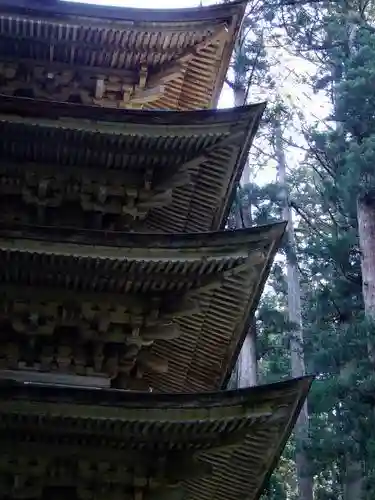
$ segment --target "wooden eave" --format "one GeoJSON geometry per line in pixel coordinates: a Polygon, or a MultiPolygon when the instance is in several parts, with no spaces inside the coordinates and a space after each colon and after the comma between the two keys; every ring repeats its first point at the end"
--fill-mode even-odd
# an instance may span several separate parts
{"type": "Polygon", "coordinates": [[[230,392],[189,395],[184,394],[166,395],[108,390],[90,390],[17,383],[6,381],[0,382],[0,444],[1,448],[0,475],[1,490],[8,493],[10,499],[24,497],[33,499],[57,486],[63,491],[70,491],[70,498],[106,498],[153,499],[165,498],[187,500],[212,500],[245,498],[258,500],[263,491],[290,434],[310,388],[312,377],[306,377],[279,383],[230,392]],[[13,484],[8,478],[19,478],[13,484]]]}
{"type": "Polygon", "coordinates": [[[222,385],[224,373],[228,370],[248,319],[254,312],[276,251],[285,228],[283,223],[232,232],[170,235],[115,233],[58,228],[16,227],[0,229],[0,295],[3,338],[0,365],[5,369],[59,370],[82,375],[95,375],[114,380],[122,387],[149,387],[156,391],[188,392],[214,390],[222,385]],[[80,339],[78,347],[73,345],[68,334],[61,334],[67,330],[76,332],[73,339],[80,339]],[[94,357],[85,351],[87,345],[100,347],[94,357]],[[30,356],[27,338],[37,338],[30,356]],[[31,355],[31,365],[27,361],[31,355]]]}
{"type": "Polygon", "coordinates": [[[32,221],[45,225],[71,225],[108,229],[166,232],[196,232],[218,229],[227,215],[231,201],[231,196],[242,172],[245,161],[265,105],[261,104],[226,110],[213,110],[182,112],[130,111],[102,109],[88,106],[40,101],[2,96],[0,100],[0,128],[2,139],[0,147],[0,191],[2,203],[0,221],[16,220],[25,223],[32,221]]]}
{"type": "Polygon", "coordinates": [[[78,4],[69,2],[42,2],[34,0],[0,0],[0,55],[1,93],[56,100],[78,100],[83,103],[109,107],[140,107],[144,109],[203,109],[216,106],[229,65],[236,37],[245,13],[246,0],[210,6],[186,9],[144,9],[122,8],[78,4]]]}

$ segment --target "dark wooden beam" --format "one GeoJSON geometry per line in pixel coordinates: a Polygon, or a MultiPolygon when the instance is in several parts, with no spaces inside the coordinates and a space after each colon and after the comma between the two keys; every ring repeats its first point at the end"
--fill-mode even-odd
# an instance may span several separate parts
{"type": "Polygon", "coordinates": [[[215,4],[208,6],[177,9],[152,9],[91,5],[60,1],[58,2],[54,1],[43,2],[40,0],[0,0],[0,9],[4,12],[15,13],[27,15],[38,15],[44,17],[50,15],[52,19],[57,15],[64,20],[65,15],[70,21],[77,16],[84,19],[89,23],[93,22],[92,18],[96,18],[96,22],[101,22],[105,19],[122,22],[126,25],[134,26],[134,23],[149,23],[152,25],[155,23],[165,23],[170,30],[169,24],[190,24],[195,22],[199,23],[220,22],[224,19],[230,19],[231,16],[240,15],[245,8],[246,4],[245,0],[233,1],[223,4],[215,4]]]}
{"type": "Polygon", "coordinates": [[[207,134],[215,132],[204,127],[211,125],[226,126],[228,131],[232,127],[245,126],[252,117],[264,109],[264,103],[225,110],[205,110],[181,112],[177,111],[142,111],[111,109],[100,108],[78,104],[41,101],[25,98],[0,95],[0,113],[28,117],[55,119],[68,118],[119,123],[123,125],[130,125],[145,126],[145,131],[149,130],[149,126],[153,125],[165,134],[166,126],[179,126],[184,130],[188,130],[192,125],[207,134]]]}

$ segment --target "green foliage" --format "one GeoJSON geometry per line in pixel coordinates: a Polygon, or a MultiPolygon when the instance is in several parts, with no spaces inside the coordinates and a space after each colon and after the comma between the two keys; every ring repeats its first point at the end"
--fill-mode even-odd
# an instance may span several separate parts
{"type": "MultiPolygon", "coordinates": [[[[369,355],[369,344],[375,344],[375,326],[364,317],[357,221],[357,197],[375,195],[375,56],[374,2],[338,0],[334,2],[281,2],[282,9],[272,11],[264,4],[264,15],[253,39],[246,43],[241,57],[236,60],[236,71],[249,75],[250,67],[259,67],[260,78],[264,78],[267,67],[267,54],[261,44],[250,47],[253,40],[264,41],[260,33],[271,26],[289,43],[288,50],[316,65],[316,73],[310,82],[312,91],[325,92],[333,106],[325,124],[305,125],[303,133],[307,144],[306,155],[288,178],[290,206],[294,209],[298,267],[300,271],[305,359],[308,371],[318,376],[309,397],[310,434],[304,446],[308,453],[314,477],[314,500],[343,500],[349,463],[360,463],[365,481],[362,500],[372,500],[375,489],[375,387],[374,362],[369,355]],[[258,60],[253,56],[259,50],[258,60]]],[[[288,245],[284,243],[271,275],[257,315],[258,357],[261,382],[271,382],[290,377],[290,340],[294,327],[287,320],[287,289],[285,277],[285,257],[290,255],[288,245]]],[[[281,218],[281,196],[277,182],[260,187],[253,183],[239,189],[229,222],[229,228],[269,222],[281,218]]],[[[294,461],[295,443],[290,440],[263,500],[293,500],[298,498],[294,461]]],[[[261,130],[272,151],[273,145],[270,125],[275,116],[289,119],[293,112],[282,105],[280,109],[272,108],[261,130]]]]}

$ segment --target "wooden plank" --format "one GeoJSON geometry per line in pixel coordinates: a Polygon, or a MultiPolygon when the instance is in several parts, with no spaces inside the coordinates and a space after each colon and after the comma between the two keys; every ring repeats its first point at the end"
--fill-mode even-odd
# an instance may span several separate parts
{"type": "Polygon", "coordinates": [[[37,117],[31,117],[5,114],[0,112],[0,121],[12,124],[18,124],[23,127],[27,126],[34,127],[43,127],[51,129],[61,130],[61,134],[65,130],[72,130],[81,133],[101,134],[118,136],[131,135],[144,135],[150,137],[164,137],[168,136],[177,137],[184,137],[198,135],[207,135],[211,134],[222,135],[235,133],[245,135],[246,133],[246,127],[240,125],[237,130],[232,130],[234,127],[232,123],[228,124],[223,124],[218,123],[211,126],[211,130],[207,130],[207,124],[204,123],[204,112],[202,112],[203,123],[191,125],[185,122],[182,126],[176,129],[176,123],[159,123],[157,128],[151,124],[144,124],[128,123],[124,121],[120,124],[115,122],[91,121],[87,117],[78,122],[75,118],[64,117],[56,119],[37,117]]]}
{"type": "Polygon", "coordinates": [[[0,370],[0,379],[4,380],[8,380],[26,383],[39,383],[56,387],[56,386],[73,387],[84,387],[92,389],[99,388],[110,388],[110,380],[106,377],[84,376],[80,376],[72,374],[50,373],[39,372],[27,370],[0,370]]]}
{"type": "Polygon", "coordinates": [[[14,73],[19,66],[20,66],[28,70],[30,76],[34,74],[35,70],[47,73],[59,73],[70,72],[74,75],[80,75],[84,81],[94,78],[95,79],[105,76],[106,78],[115,77],[119,78],[125,83],[133,85],[137,83],[139,78],[139,73],[135,70],[130,69],[108,68],[100,66],[75,64],[73,69],[71,64],[66,62],[35,59],[29,59],[22,57],[9,56],[0,52],[0,63],[9,67],[14,73]]]}
{"type": "MultiPolygon", "coordinates": [[[[147,260],[157,259],[161,261],[198,259],[203,257],[207,260],[217,260],[238,257],[246,257],[252,248],[263,248],[282,237],[285,230],[285,223],[281,222],[262,226],[234,231],[228,231],[182,234],[128,233],[69,228],[65,227],[60,228],[52,227],[17,225],[0,227],[0,237],[5,246],[4,249],[13,247],[12,241],[7,242],[7,238],[11,239],[17,248],[27,248],[29,241],[32,248],[43,248],[42,242],[46,240],[46,245],[53,244],[53,242],[74,245],[103,247],[104,248],[117,247],[121,254],[121,259],[124,259],[126,249],[126,258],[141,258],[147,260]],[[24,240],[24,245],[14,243],[18,240],[24,240]]],[[[75,253],[78,248],[73,246],[75,253]]],[[[87,250],[91,254],[92,248],[87,250]]],[[[94,250],[94,254],[100,253],[94,250]]]]}
{"type": "Polygon", "coordinates": [[[86,121],[90,120],[109,123],[120,123],[123,127],[131,125],[144,126],[145,133],[152,126],[161,132],[169,127],[179,126],[188,129],[194,127],[207,133],[214,133],[206,128],[210,126],[227,127],[226,130],[231,127],[242,126],[246,128],[251,120],[264,110],[264,103],[230,109],[218,110],[207,109],[203,110],[182,112],[176,111],[137,111],[131,110],[109,109],[70,103],[49,102],[26,98],[0,95],[0,114],[42,119],[81,119],[86,121]]]}

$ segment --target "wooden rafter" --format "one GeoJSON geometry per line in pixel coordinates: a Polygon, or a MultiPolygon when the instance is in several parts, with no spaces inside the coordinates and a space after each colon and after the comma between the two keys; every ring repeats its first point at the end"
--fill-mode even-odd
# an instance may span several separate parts
{"type": "Polygon", "coordinates": [[[33,370],[45,372],[55,371],[62,373],[110,378],[127,387],[132,387],[135,382],[129,373],[136,368],[136,378],[140,378],[144,370],[163,373],[167,370],[167,361],[141,349],[148,348],[156,341],[171,341],[179,337],[180,331],[174,320],[196,312],[195,303],[189,299],[170,297],[166,306],[157,295],[153,297],[138,295],[121,295],[69,293],[63,290],[4,285],[0,290],[0,319],[3,329],[2,342],[0,346],[0,367],[7,370],[24,369],[22,358],[30,339],[34,344],[34,349],[37,357],[33,365],[33,370]],[[73,344],[62,334],[57,333],[62,329],[72,329],[77,333],[73,344]],[[105,355],[103,349],[106,344],[114,347],[105,355]],[[90,352],[94,353],[93,366],[89,361],[91,356],[90,352]],[[87,354],[85,344],[90,344],[87,354]]]}
{"type": "Polygon", "coordinates": [[[215,29],[214,32],[199,43],[188,49],[182,54],[172,61],[164,65],[155,72],[149,75],[147,82],[148,87],[152,88],[158,85],[167,83],[183,76],[184,68],[193,58],[199,55],[201,51],[219,40],[225,42],[228,37],[228,28],[226,24],[215,29]]]}

